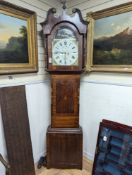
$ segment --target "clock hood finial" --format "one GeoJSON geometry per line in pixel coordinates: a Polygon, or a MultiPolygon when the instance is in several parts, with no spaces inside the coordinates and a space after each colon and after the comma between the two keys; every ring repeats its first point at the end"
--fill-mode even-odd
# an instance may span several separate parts
{"type": "Polygon", "coordinates": [[[60,1],[63,5],[62,7],[65,11],[66,7],[66,0],[60,0],[60,1]]]}

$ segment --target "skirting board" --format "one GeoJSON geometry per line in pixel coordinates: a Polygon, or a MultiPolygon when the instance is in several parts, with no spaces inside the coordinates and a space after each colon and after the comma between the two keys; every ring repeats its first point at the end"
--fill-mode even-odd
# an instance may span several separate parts
{"type": "MultiPolygon", "coordinates": [[[[83,152],[83,159],[84,159],[91,162],[92,163],[94,159],[94,155],[91,154],[87,152],[83,152]]],[[[45,156],[46,156],[46,149],[45,151],[38,154],[34,161],[35,161],[35,169],[37,169],[37,165],[40,158],[40,157],[45,156]]]]}
{"type": "MultiPolygon", "coordinates": [[[[94,159],[94,155],[85,151],[83,151],[83,157],[84,157],[89,160],[93,161],[94,159]]],[[[41,156],[46,156],[46,149],[45,151],[38,154],[34,160],[35,162],[36,165],[38,161],[41,156]]]]}
{"type": "Polygon", "coordinates": [[[94,159],[94,155],[85,151],[83,151],[83,156],[87,158],[89,160],[93,161],[94,159]]]}
{"type": "Polygon", "coordinates": [[[36,166],[38,162],[40,158],[41,157],[45,157],[46,155],[46,151],[42,152],[38,154],[35,156],[34,157],[34,162],[36,166]]]}

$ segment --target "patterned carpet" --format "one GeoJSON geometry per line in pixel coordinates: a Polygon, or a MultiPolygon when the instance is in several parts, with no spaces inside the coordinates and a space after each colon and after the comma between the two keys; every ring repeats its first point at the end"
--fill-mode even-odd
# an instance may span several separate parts
{"type": "Polygon", "coordinates": [[[58,169],[52,169],[42,168],[38,170],[37,171],[37,175],[91,175],[92,166],[92,162],[88,160],[85,158],[83,160],[83,170],[79,170],[73,169],[69,170],[71,169],[63,169],[65,170],[61,169],[62,170],[58,169]]]}

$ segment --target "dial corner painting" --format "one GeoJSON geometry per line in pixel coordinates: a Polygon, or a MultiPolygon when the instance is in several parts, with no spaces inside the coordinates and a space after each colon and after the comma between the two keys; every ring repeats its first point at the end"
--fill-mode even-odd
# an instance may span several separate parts
{"type": "Polygon", "coordinates": [[[36,35],[36,14],[33,12],[29,10],[21,8],[12,4],[2,1],[0,1],[0,74],[26,73],[31,72],[36,72],[37,70],[37,54],[36,35]]]}
{"type": "Polygon", "coordinates": [[[89,33],[88,37],[89,47],[89,52],[87,56],[87,67],[89,71],[103,71],[124,72],[132,72],[132,49],[131,51],[132,45],[132,3],[128,3],[122,5],[106,9],[102,11],[95,12],[89,16],[88,15],[89,25],[89,33]]]}

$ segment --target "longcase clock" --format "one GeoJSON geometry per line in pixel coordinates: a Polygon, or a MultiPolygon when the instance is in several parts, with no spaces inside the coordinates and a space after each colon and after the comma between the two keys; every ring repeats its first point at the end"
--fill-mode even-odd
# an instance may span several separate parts
{"type": "Polygon", "coordinates": [[[80,10],[76,9],[73,10],[73,15],[71,16],[67,15],[64,5],[63,7],[62,14],[58,16],[56,14],[56,10],[53,8],[48,11],[47,17],[46,21],[42,23],[44,37],[44,41],[46,66],[46,71],[51,74],[51,90],[52,88],[51,97],[51,124],[47,130],[47,168],[77,168],[82,169],[82,142],[83,144],[82,135],[82,130],[79,124],[79,95],[80,79],[80,75],[83,71],[85,67],[86,43],[86,38],[87,24],[82,18],[80,10]]]}

